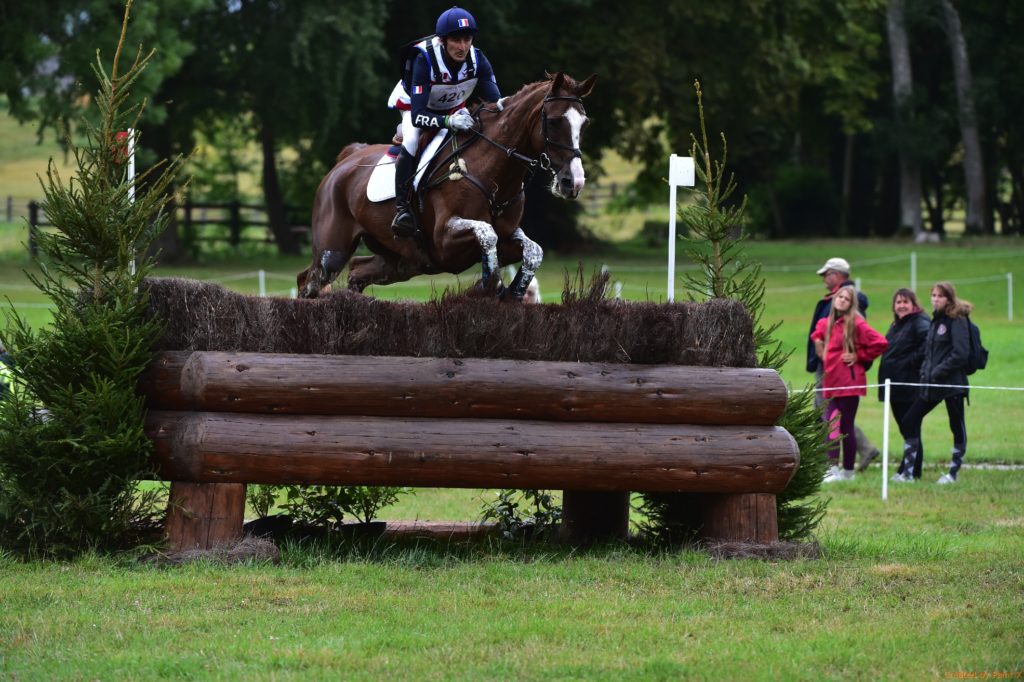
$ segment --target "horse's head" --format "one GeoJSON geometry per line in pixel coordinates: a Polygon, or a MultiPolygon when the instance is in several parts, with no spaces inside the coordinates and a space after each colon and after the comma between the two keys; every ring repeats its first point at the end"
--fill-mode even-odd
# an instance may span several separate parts
{"type": "Polygon", "coordinates": [[[559,71],[556,75],[549,75],[550,86],[545,95],[541,107],[541,120],[540,133],[542,140],[542,154],[547,158],[554,176],[551,188],[553,194],[570,199],[577,198],[585,183],[585,176],[580,147],[583,130],[589,123],[582,101],[591,91],[596,80],[596,74],[579,83],[559,71]]]}

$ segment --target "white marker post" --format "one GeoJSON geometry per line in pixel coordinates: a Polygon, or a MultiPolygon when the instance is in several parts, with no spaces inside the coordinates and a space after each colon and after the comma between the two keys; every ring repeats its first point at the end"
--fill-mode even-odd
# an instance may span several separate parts
{"type": "Polygon", "coordinates": [[[694,161],[692,157],[682,157],[672,154],[669,161],[669,184],[670,188],[669,213],[668,273],[667,282],[667,302],[674,302],[674,283],[677,198],[676,188],[680,186],[695,187],[695,172],[694,161]]]}
{"type": "MultiPolygon", "coordinates": [[[[130,202],[134,204],[135,200],[135,163],[136,141],[136,131],[132,128],[128,128],[128,178],[129,184],[128,193],[130,202]]],[[[136,259],[135,250],[133,246],[132,253],[132,258],[130,272],[133,277],[136,273],[136,259]]]]}
{"type": "Polygon", "coordinates": [[[887,491],[890,430],[890,411],[891,389],[891,379],[887,378],[884,385],[883,430],[882,471],[882,487],[881,496],[883,500],[887,500],[888,495],[887,491]]]}
{"type": "Polygon", "coordinates": [[[1006,273],[1007,283],[1008,305],[1008,321],[1013,321],[1013,274],[1010,272],[1006,273]]]}

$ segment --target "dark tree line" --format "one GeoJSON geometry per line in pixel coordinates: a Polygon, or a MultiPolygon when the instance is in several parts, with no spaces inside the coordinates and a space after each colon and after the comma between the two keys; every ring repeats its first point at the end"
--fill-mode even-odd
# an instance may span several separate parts
{"type": "MultiPolygon", "coordinates": [[[[592,121],[585,144],[591,176],[604,150],[615,149],[644,165],[635,190],[638,200],[663,200],[668,153],[685,153],[697,124],[692,81],[701,79],[711,129],[728,133],[730,164],[750,201],[753,228],[769,235],[886,235],[927,230],[941,235],[953,208],[964,211],[969,231],[1019,234],[1024,214],[1024,96],[1013,84],[1022,81],[1024,6],[1011,0],[835,0],[813,4],[800,0],[746,0],[736,3],[611,2],[607,0],[491,0],[468,5],[482,27],[477,43],[495,65],[503,92],[510,93],[550,71],[563,70],[580,78],[597,72],[600,82],[586,105],[592,121]]],[[[451,2],[264,0],[138,0],[128,41],[159,50],[140,89],[153,97],[142,139],[154,159],[192,150],[200,137],[217,145],[227,131],[256,143],[262,154],[258,174],[280,250],[298,250],[284,214],[285,202],[309,206],[315,186],[342,146],[351,141],[387,141],[397,121],[384,102],[398,75],[397,48],[431,31],[435,17],[451,2]]],[[[109,44],[124,5],[101,0],[0,4],[0,84],[13,114],[47,129],[61,124],[92,85],[87,69],[96,46],[109,44]]],[[[572,211],[558,201],[530,211],[531,231],[547,245],[558,245],[557,225],[572,211]]]]}

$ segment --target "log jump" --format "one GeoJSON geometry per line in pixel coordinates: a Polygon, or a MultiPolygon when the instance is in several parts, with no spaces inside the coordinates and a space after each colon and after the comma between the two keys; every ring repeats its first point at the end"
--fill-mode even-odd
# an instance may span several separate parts
{"type": "Polygon", "coordinates": [[[245,483],[563,489],[563,536],[572,543],[624,536],[628,528],[629,492],[691,493],[699,498],[705,538],[769,543],[778,539],[775,496],[786,488],[800,461],[796,443],[785,430],[774,425],[786,405],[787,389],[775,371],[749,368],[466,359],[177,351],[160,353],[140,383],[149,411],[146,428],[154,446],[159,477],[172,482],[168,530],[172,548],[208,547],[241,534],[245,483]]]}

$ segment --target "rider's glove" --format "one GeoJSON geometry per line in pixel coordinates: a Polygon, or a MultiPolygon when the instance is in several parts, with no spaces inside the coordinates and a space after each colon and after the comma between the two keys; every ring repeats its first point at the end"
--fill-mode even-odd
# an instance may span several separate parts
{"type": "Polygon", "coordinates": [[[454,131],[459,132],[468,130],[474,126],[474,119],[467,110],[463,108],[446,118],[446,127],[454,131]]]}
{"type": "Polygon", "coordinates": [[[495,102],[495,107],[499,113],[500,112],[503,111],[505,104],[510,97],[503,97],[495,102]]]}

